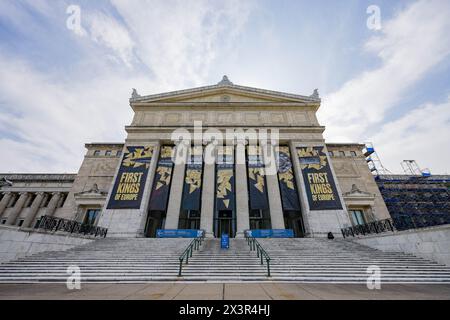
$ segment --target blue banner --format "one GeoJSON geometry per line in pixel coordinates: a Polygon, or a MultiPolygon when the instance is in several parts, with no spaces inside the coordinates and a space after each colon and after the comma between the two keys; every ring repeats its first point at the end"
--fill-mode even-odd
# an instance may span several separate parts
{"type": "Polygon", "coordinates": [[[152,159],[154,150],[153,146],[127,146],[124,151],[122,161],[119,170],[107,207],[107,209],[140,209],[141,201],[150,163],[152,159]]]}
{"type": "Polygon", "coordinates": [[[249,198],[249,204],[251,210],[264,210],[269,209],[268,199],[267,198],[265,173],[263,159],[262,161],[261,148],[258,146],[247,146],[247,156],[248,176],[249,198]]]}
{"type": "Polygon", "coordinates": [[[248,230],[246,231],[248,235],[248,236],[256,238],[292,238],[294,237],[294,233],[292,229],[258,229],[254,230],[248,230]]]}
{"type": "Polygon", "coordinates": [[[299,211],[301,210],[296,183],[292,166],[291,155],[288,147],[284,146],[279,146],[276,153],[278,161],[278,177],[282,203],[283,210],[290,211],[299,211]]]}
{"type": "Polygon", "coordinates": [[[194,238],[202,236],[204,232],[203,230],[191,229],[158,229],[156,233],[157,238],[194,238]]]}
{"type": "Polygon", "coordinates": [[[202,176],[203,158],[203,151],[202,146],[198,147],[192,147],[190,151],[188,162],[186,168],[183,191],[182,202],[182,210],[191,210],[200,211],[201,209],[202,176]]]}
{"type": "Polygon", "coordinates": [[[153,186],[150,198],[149,207],[150,210],[161,211],[166,211],[167,207],[170,189],[171,185],[172,173],[174,165],[172,158],[173,146],[162,146],[153,184],[153,186]]]}
{"type": "Polygon", "coordinates": [[[233,148],[229,147],[223,147],[218,149],[218,161],[216,165],[216,211],[226,210],[235,211],[235,190],[234,167],[234,161],[233,148]]]}
{"type": "Polygon", "coordinates": [[[316,147],[305,147],[297,148],[298,155],[309,204],[310,210],[338,210],[342,209],[342,205],[340,201],[336,185],[331,171],[330,164],[324,149],[324,146],[318,146],[316,147]]]}

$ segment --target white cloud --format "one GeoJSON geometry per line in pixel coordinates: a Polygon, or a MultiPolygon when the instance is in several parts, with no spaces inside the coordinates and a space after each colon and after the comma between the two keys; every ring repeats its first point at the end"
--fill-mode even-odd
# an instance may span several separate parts
{"type": "Polygon", "coordinates": [[[422,168],[430,168],[432,173],[450,173],[450,169],[448,159],[450,159],[449,136],[450,138],[450,95],[448,100],[441,104],[427,104],[419,107],[399,119],[386,124],[381,129],[373,138],[378,153],[381,158],[384,165],[390,170],[396,172],[402,172],[399,163],[403,160],[416,160],[422,168]]]}
{"type": "MultiPolygon", "coordinates": [[[[67,32],[71,41],[79,47],[80,59],[74,63],[60,64],[50,72],[40,70],[35,60],[28,61],[2,49],[0,56],[0,149],[5,151],[0,158],[0,172],[76,172],[85,154],[84,143],[103,141],[124,141],[125,135],[123,127],[131,122],[132,112],[128,102],[132,87],[138,88],[141,94],[184,88],[194,84],[204,84],[212,68],[212,61],[221,55],[227,55],[232,39],[238,35],[250,12],[250,2],[229,1],[221,3],[195,1],[190,4],[186,2],[114,1],[118,14],[122,16],[123,23],[104,13],[82,7],[82,23],[88,36],[76,39],[70,37],[70,31],[64,28],[64,4],[60,4],[59,8],[45,10],[50,25],[59,29],[52,31],[67,32]],[[132,68],[123,68],[108,61],[121,61],[132,68]],[[96,47],[89,39],[100,45],[96,47]]],[[[14,26],[22,32],[30,31],[24,26],[33,24],[33,15],[23,15],[16,5],[2,5],[0,7],[10,7],[13,17],[4,12],[0,16],[15,22],[14,26]]],[[[51,30],[43,30],[42,34],[52,36],[51,30]]],[[[38,2],[41,9],[49,2],[38,2]]]]}
{"type": "Polygon", "coordinates": [[[112,18],[102,13],[95,12],[88,15],[87,18],[89,25],[89,31],[91,39],[94,41],[104,45],[108,48],[112,49],[128,67],[131,67],[134,57],[133,55],[134,43],[125,27],[112,18]]]}
{"type": "Polygon", "coordinates": [[[319,113],[320,122],[328,127],[325,133],[326,138],[335,141],[347,141],[364,140],[368,138],[367,133],[368,127],[383,120],[386,112],[394,107],[414,84],[448,56],[450,52],[450,2],[443,0],[429,1],[423,0],[411,5],[391,20],[382,23],[383,27],[381,35],[372,37],[365,46],[368,51],[377,55],[381,61],[381,65],[377,68],[365,72],[345,83],[339,90],[324,97],[323,105],[319,113]]]}
{"type": "Polygon", "coordinates": [[[115,7],[124,20],[137,45],[136,52],[140,59],[152,72],[158,85],[154,90],[158,91],[164,88],[176,89],[196,85],[203,85],[206,78],[211,70],[212,62],[220,56],[226,57],[233,40],[241,31],[251,11],[253,1],[156,1],[149,0],[141,1],[129,1],[111,0],[115,7]]]}
{"type": "Polygon", "coordinates": [[[0,91],[1,101],[0,126],[3,132],[0,141],[0,148],[5,151],[0,159],[1,172],[59,172],[76,172],[84,155],[84,143],[95,141],[123,141],[125,136],[123,129],[131,120],[132,113],[127,101],[130,95],[130,89],[135,82],[150,86],[151,82],[139,76],[124,78],[117,74],[105,72],[90,81],[68,81],[63,77],[55,78],[37,71],[27,63],[0,54],[0,91]]]}

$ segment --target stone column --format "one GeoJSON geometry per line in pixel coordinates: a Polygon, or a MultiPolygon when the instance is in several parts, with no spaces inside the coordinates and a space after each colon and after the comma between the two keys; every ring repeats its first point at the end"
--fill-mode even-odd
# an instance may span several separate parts
{"type": "Polygon", "coordinates": [[[249,222],[249,212],[247,178],[247,172],[245,154],[245,140],[238,140],[236,150],[235,163],[235,183],[236,187],[237,227],[236,237],[244,237],[244,231],[250,229],[249,222]]]}
{"type": "Polygon", "coordinates": [[[12,193],[10,192],[5,192],[3,197],[1,201],[0,202],[0,217],[1,217],[7,206],[11,199],[12,195],[12,193]]]}
{"type": "Polygon", "coordinates": [[[29,194],[26,192],[21,192],[19,198],[13,208],[10,212],[7,219],[6,224],[9,225],[15,225],[18,216],[19,216],[22,209],[24,205],[28,198],[29,194]]]}
{"type": "MultiPolygon", "coordinates": [[[[345,207],[345,203],[343,200],[341,190],[332,165],[327,154],[327,160],[330,166],[331,173],[335,184],[338,195],[342,205],[342,209],[328,210],[310,210],[308,199],[306,192],[307,184],[303,177],[297,151],[297,147],[318,146],[324,146],[322,141],[305,143],[300,141],[291,141],[290,145],[294,167],[298,181],[298,186],[301,198],[303,219],[305,226],[306,235],[309,237],[327,237],[328,233],[332,232],[335,237],[341,237],[341,228],[345,226],[345,224],[350,225],[349,216],[345,207]]],[[[323,152],[327,153],[326,146],[323,152]]]]}
{"type": "Polygon", "coordinates": [[[203,174],[202,202],[201,207],[201,213],[200,228],[205,230],[206,237],[213,237],[214,213],[214,204],[216,188],[215,185],[215,162],[216,156],[215,151],[215,146],[212,142],[206,146],[205,151],[205,160],[203,174]]]}
{"type": "Polygon", "coordinates": [[[279,185],[277,173],[277,169],[274,150],[274,146],[269,142],[261,143],[263,156],[265,167],[267,190],[271,220],[272,229],[285,229],[280,190],[279,185]]]}
{"type": "Polygon", "coordinates": [[[51,194],[53,195],[52,196],[49,202],[46,210],[45,215],[49,216],[53,216],[56,210],[56,208],[61,196],[61,193],[59,192],[55,192],[51,194]]]}
{"type": "MultiPolygon", "coordinates": [[[[139,217],[140,217],[138,226],[136,234],[139,237],[145,236],[145,229],[148,217],[148,210],[151,192],[152,191],[153,183],[154,178],[155,178],[158,161],[161,148],[161,144],[159,140],[153,143],[153,154],[151,162],[148,170],[147,179],[145,183],[144,190],[141,203],[141,207],[139,211],[139,217]]],[[[116,215],[121,211],[119,210],[114,210],[117,212],[116,215]]]]}
{"type": "Polygon", "coordinates": [[[302,220],[304,225],[305,231],[305,237],[309,237],[312,236],[312,230],[311,232],[309,213],[310,215],[309,205],[302,174],[299,160],[296,146],[294,142],[290,140],[289,145],[293,170],[296,181],[302,213],[302,220]]]}
{"type": "Polygon", "coordinates": [[[175,163],[173,172],[169,199],[167,212],[166,217],[165,225],[165,229],[178,229],[178,225],[184,184],[184,178],[187,158],[189,151],[189,144],[184,141],[179,142],[176,148],[175,153],[175,163]]]}
{"type": "Polygon", "coordinates": [[[38,192],[34,200],[31,205],[30,210],[22,225],[22,228],[27,228],[32,227],[32,224],[39,210],[41,204],[44,198],[44,192],[38,192]]]}

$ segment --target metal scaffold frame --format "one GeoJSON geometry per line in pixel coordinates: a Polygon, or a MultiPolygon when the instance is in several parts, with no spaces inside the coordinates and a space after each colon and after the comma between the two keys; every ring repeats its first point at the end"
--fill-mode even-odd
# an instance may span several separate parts
{"type": "Polygon", "coordinates": [[[376,176],[380,175],[392,174],[389,170],[384,167],[378,155],[373,146],[373,143],[369,142],[367,142],[363,144],[365,144],[365,148],[363,149],[363,153],[366,158],[366,161],[372,174],[376,176]]]}

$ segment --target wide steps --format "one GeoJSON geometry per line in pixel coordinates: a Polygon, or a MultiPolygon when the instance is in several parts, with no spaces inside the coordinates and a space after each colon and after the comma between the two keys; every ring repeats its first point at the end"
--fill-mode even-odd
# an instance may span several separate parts
{"type": "Polygon", "coordinates": [[[220,249],[220,242],[216,239],[205,240],[199,251],[195,251],[188,264],[183,264],[182,276],[178,278],[179,256],[191,240],[187,239],[122,239],[106,238],[65,251],[44,252],[0,265],[0,283],[66,282],[68,276],[67,267],[74,265],[79,266],[81,271],[81,280],[85,282],[111,282],[138,283],[154,281],[196,281],[200,282],[271,281],[317,283],[365,283],[368,276],[366,272],[368,266],[376,265],[381,268],[381,281],[392,283],[450,283],[450,268],[412,255],[399,252],[384,252],[344,240],[312,239],[260,239],[261,244],[271,257],[270,268],[272,277],[267,277],[267,265],[261,265],[255,251],[250,251],[245,239],[231,239],[229,250],[220,249]]]}

